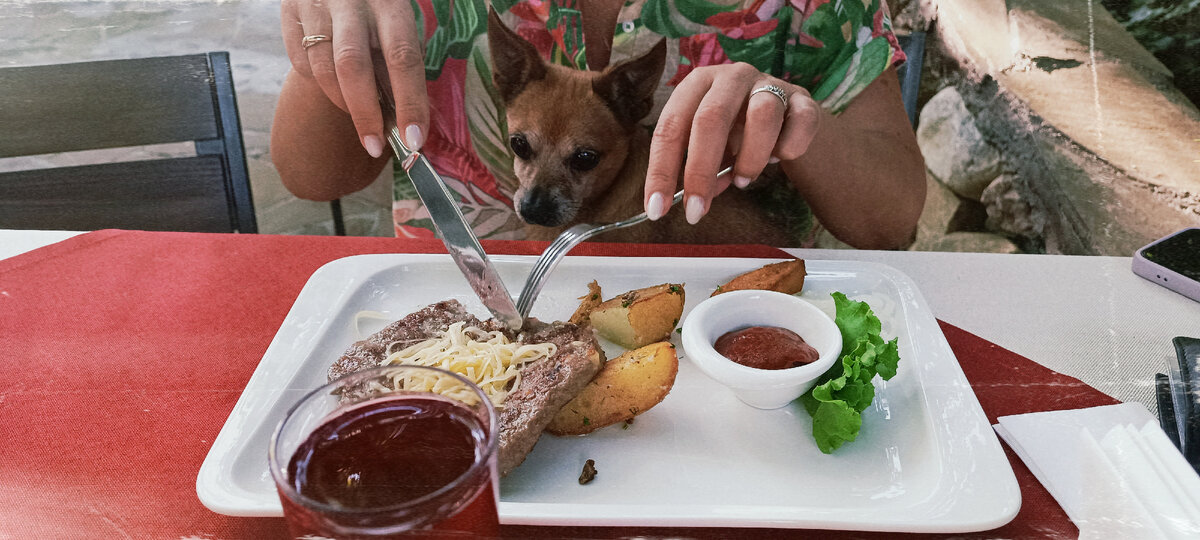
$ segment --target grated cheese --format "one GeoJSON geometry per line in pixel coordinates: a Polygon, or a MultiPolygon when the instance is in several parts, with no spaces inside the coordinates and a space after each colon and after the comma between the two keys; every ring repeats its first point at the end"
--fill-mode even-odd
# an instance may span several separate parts
{"type": "MultiPolygon", "coordinates": [[[[502,332],[485,330],[474,326],[469,327],[463,322],[456,322],[436,337],[388,354],[380,365],[417,365],[441,368],[461,375],[478,385],[496,407],[501,407],[508,396],[519,388],[521,378],[520,369],[527,364],[553,356],[558,348],[552,343],[528,344],[512,342],[502,332]]],[[[396,388],[431,391],[457,397],[452,384],[432,378],[418,380],[412,377],[397,377],[393,382],[396,388]]],[[[459,387],[458,391],[465,393],[467,389],[459,387]]]]}

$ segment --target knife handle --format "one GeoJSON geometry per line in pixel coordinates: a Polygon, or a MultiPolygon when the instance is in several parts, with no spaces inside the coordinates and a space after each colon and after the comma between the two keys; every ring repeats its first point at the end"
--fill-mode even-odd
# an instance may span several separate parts
{"type": "Polygon", "coordinates": [[[394,153],[399,160],[397,164],[407,171],[412,165],[419,153],[410,150],[404,142],[396,122],[396,114],[391,95],[390,89],[385,86],[382,81],[377,80],[377,92],[383,118],[385,135],[392,148],[394,153]]]}
{"type": "Polygon", "coordinates": [[[1184,456],[1193,467],[1200,471],[1200,380],[1200,343],[1200,339],[1188,337],[1177,336],[1172,341],[1176,350],[1179,370],[1179,381],[1171,387],[1174,409],[1174,416],[1179,429],[1180,448],[1184,456]]]}
{"type": "Polygon", "coordinates": [[[1172,393],[1170,378],[1165,374],[1157,373],[1155,377],[1156,397],[1159,414],[1160,426],[1176,448],[1182,450],[1172,393]]]}

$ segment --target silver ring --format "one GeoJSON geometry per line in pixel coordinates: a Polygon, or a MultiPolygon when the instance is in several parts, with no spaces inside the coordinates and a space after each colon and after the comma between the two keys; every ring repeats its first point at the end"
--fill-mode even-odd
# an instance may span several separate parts
{"type": "Polygon", "coordinates": [[[301,41],[303,49],[307,49],[319,43],[327,41],[331,41],[332,37],[322,34],[316,34],[314,35],[307,35],[303,37],[301,41]]]}
{"type": "Polygon", "coordinates": [[[784,90],[778,86],[774,85],[766,85],[753,90],[750,94],[751,97],[761,92],[767,92],[775,96],[781,101],[786,112],[788,104],[788,97],[784,90]]]}

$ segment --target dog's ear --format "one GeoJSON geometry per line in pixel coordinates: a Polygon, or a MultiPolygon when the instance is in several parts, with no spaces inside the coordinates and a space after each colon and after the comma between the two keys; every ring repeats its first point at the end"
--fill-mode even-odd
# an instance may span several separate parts
{"type": "Polygon", "coordinates": [[[593,83],[593,91],[606,102],[620,123],[627,125],[633,125],[647,115],[653,106],[653,96],[664,68],[666,52],[666,40],[660,40],[653,48],[641,56],[607,68],[593,83]]]}
{"type": "Polygon", "coordinates": [[[489,6],[488,33],[489,48],[492,59],[493,80],[504,102],[508,103],[520,93],[529,82],[542,79],[546,74],[546,68],[536,48],[507,27],[500,19],[494,8],[489,6]]]}

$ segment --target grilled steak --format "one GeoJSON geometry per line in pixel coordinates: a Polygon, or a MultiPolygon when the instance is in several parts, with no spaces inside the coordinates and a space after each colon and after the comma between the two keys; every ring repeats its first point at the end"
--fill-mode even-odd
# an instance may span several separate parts
{"type": "Polygon", "coordinates": [[[529,320],[523,330],[515,336],[493,320],[481,321],[471,315],[457,300],[448,300],[428,306],[397,321],[365,339],[354,343],[329,369],[329,381],[354,372],[379,365],[387,357],[389,345],[400,342],[393,350],[433,337],[459,320],[489,330],[500,330],[516,341],[527,343],[555,343],[557,352],[551,357],[526,366],[522,369],[520,387],[508,397],[499,411],[499,469],[502,477],[521,464],[557,411],[580,392],[599,370],[605,359],[589,327],[560,322],[550,323],[529,320]]]}
{"type": "Polygon", "coordinates": [[[456,322],[465,321],[470,325],[484,326],[479,320],[467,312],[457,300],[449,300],[430,305],[395,322],[363,340],[356,342],[330,367],[329,374],[330,381],[361,370],[379,366],[389,353],[387,349],[390,344],[399,342],[398,350],[434,336],[456,322]]]}
{"type": "Polygon", "coordinates": [[[502,477],[521,464],[536,443],[542,432],[562,407],[579,393],[598,373],[604,362],[603,352],[596,342],[590,327],[561,322],[545,323],[532,320],[527,322],[518,340],[527,343],[554,343],[558,346],[555,355],[524,367],[521,373],[521,384],[517,391],[509,395],[499,413],[500,433],[499,469],[502,477]]]}

